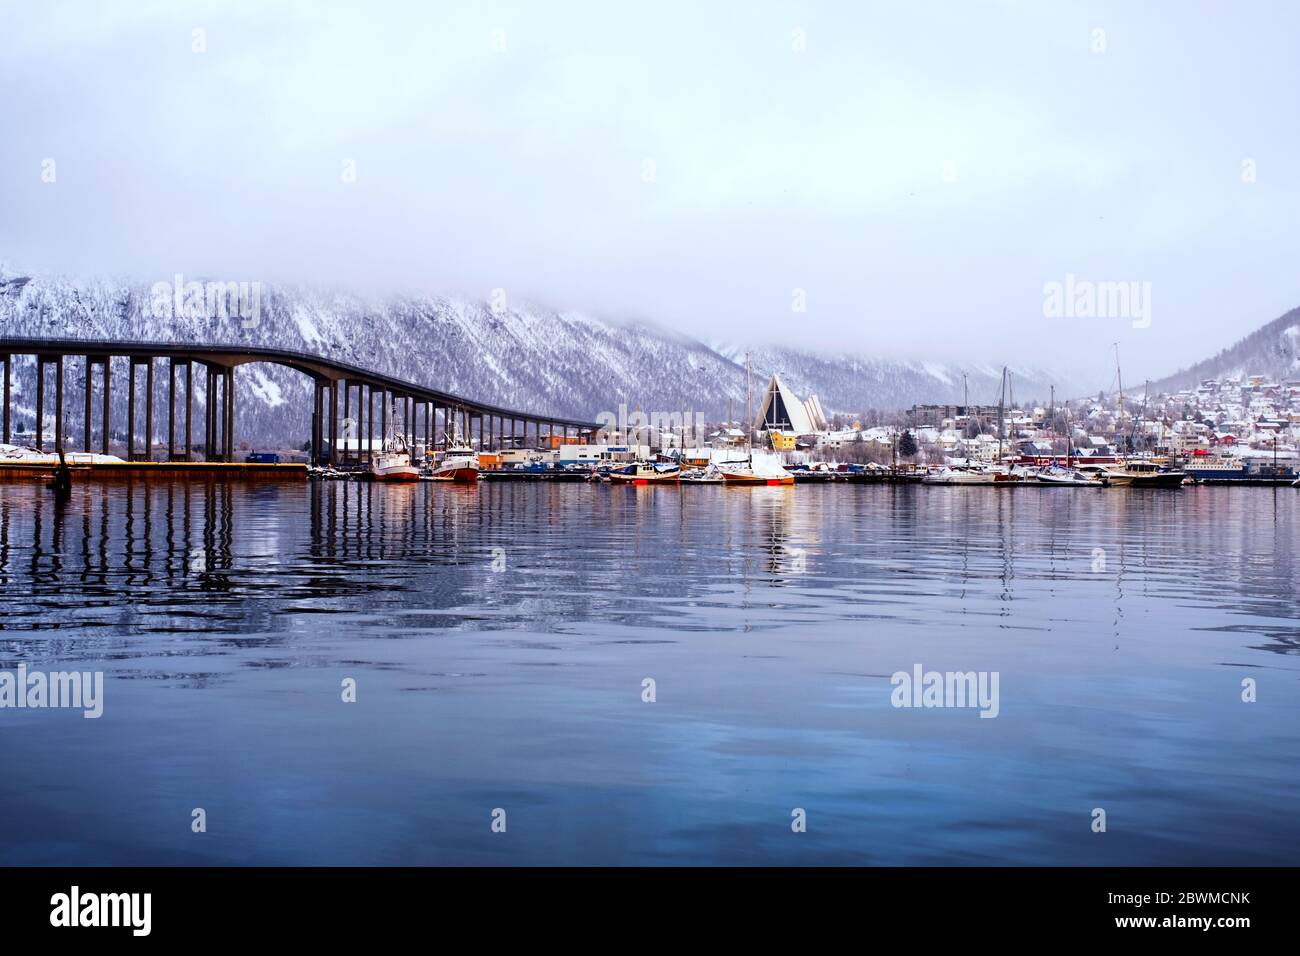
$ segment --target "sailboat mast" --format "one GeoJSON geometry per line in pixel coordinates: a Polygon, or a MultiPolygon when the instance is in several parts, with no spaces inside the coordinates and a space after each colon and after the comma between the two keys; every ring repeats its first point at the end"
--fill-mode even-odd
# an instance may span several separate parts
{"type": "Polygon", "coordinates": [[[998,411],[998,461],[1001,461],[1003,454],[1003,443],[1005,435],[1005,414],[1006,380],[1007,370],[1005,365],[1002,371],[1001,387],[998,411]]]}
{"type": "Polygon", "coordinates": [[[750,356],[750,352],[746,351],[745,356],[746,378],[746,389],[745,428],[746,446],[751,448],[752,440],[753,416],[752,401],[752,374],[750,356]]]}
{"type": "Polygon", "coordinates": [[[1067,448],[1066,457],[1066,468],[1069,469],[1071,465],[1071,450],[1072,428],[1070,416],[1070,408],[1067,400],[1066,413],[1066,430],[1067,434],[1066,439],[1067,448]]]}
{"type": "Polygon", "coordinates": [[[1120,361],[1118,343],[1117,341],[1114,346],[1116,360],[1118,396],[1117,403],[1117,412],[1119,417],[1122,417],[1123,405],[1122,372],[1120,366],[1120,361]]]}

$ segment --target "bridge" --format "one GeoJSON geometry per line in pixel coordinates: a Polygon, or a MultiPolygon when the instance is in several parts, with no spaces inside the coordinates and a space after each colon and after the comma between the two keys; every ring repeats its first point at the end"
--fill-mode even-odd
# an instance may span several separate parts
{"type": "Polygon", "coordinates": [[[164,360],[167,380],[167,461],[190,461],[193,453],[193,406],[195,365],[205,377],[203,412],[203,461],[233,461],[235,452],[235,370],[243,364],[270,363],[299,371],[314,381],[311,433],[311,461],[324,464],[328,449],[339,449],[334,463],[367,462],[376,442],[388,433],[390,406],[394,416],[394,428],[411,446],[434,447],[440,419],[444,433],[470,440],[477,423],[479,450],[527,446],[531,425],[535,448],[557,435],[589,440],[601,426],[595,423],[540,415],[492,405],[381,374],[315,354],[281,349],[157,342],[118,342],[62,339],[0,338],[0,358],[3,362],[2,442],[11,443],[11,387],[14,356],[33,355],[36,369],[35,447],[44,451],[48,367],[53,366],[54,448],[63,444],[65,360],[72,356],[85,358],[84,451],[92,452],[93,389],[96,367],[102,384],[99,453],[109,454],[112,358],[122,357],[128,361],[127,461],[151,461],[154,455],[155,369],[164,360]],[[143,392],[144,439],[137,448],[137,409],[143,392]],[[340,421],[356,423],[341,442],[340,421]],[[183,379],[183,398],[178,405],[178,380],[183,379]],[[376,399],[381,409],[378,424],[375,415],[376,399]]]}

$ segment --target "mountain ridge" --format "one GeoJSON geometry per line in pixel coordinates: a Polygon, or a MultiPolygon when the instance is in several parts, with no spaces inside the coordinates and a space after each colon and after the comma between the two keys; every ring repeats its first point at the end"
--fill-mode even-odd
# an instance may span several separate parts
{"type": "MultiPolygon", "coordinates": [[[[239,319],[157,315],[148,284],[114,279],[81,280],[16,273],[0,264],[0,333],[9,336],[234,344],[312,352],[493,404],[563,417],[594,419],[603,412],[617,412],[620,403],[647,411],[701,411],[711,422],[724,419],[729,406],[740,419],[748,390],[756,407],[769,374],[776,371],[801,398],[816,394],[828,413],[858,416],[869,410],[900,410],[914,403],[962,402],[965,375],[972,403],[996,401],[1001,368],[837,355],[771,345],[749,349],[752,377],[747,386],[743,352],[732,346],[724,352],[686,334],[642,320],[619,320],[516,303],[495,310],[485,302],[451,297],[403,295],[369,297],[341,291],[283,285],[261,289],[258,325],[246,329],[239,319]]],[[[239,434],[293,441],[305,434],[311,401],[309,381],[297,372],[271,365],[250,365],[237,376],[239,434]]],[[[1062,393],[1063,381],[1040,369],[1013,369],[1014,396],[1044,398],[1054,380],[1062,393]]],[[[19,365],[15,393],[21,402],[34,386],[34,371],[19,365]]],[[[81,386],[73,374],[65,419],[75,423],[81,386]]]]}
{"type": "Polygon", "coordinates": [[[1267,376],[1279,381],[1300,379],[1300,306],[1252,331],[1213,356],[1151,383],[1151,388],[1158,392],[1171,392],[1193,387],[1205,379],[1221,379],[1255,374],[1267,376]]]}

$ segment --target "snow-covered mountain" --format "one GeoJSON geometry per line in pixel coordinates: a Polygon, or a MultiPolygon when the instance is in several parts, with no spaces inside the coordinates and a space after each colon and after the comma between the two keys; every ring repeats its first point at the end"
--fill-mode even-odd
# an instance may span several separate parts
{"type": "Polygon", "coordinates": [[[1263,326],[1213,357],[1151,384],[1152,391],[1171,392],[1194,386],[1203,380],[1263,375],[1278,381],[1292,381],[1300,379],[1300,308],[1296,308],[1263,326]]]}
{"type": "MultiPolygon", "coordinates": [[[[516,304],[494,310],[487,303],[448,298],[396,296],[380,300],[310,288],[262,286],[255,328],[236,318],[160,317],[148,283],[71,280],[19,274],[0,265],[0,335],[232,344],[294,349],[317,353],[491,403],[565,417],[595,418],[601,412],[616,412],[621,402],[647,412],[698,410],[713,422],[724,418],[731,399],[737,418],[743,413],[747,387],[743,350],[719,348],[643,322],[619,322],[516,304]]],[[[860,414],[867,409],[898,410],[916,402],[962,401],[964,373],[972,402],[995,401],[1001,369],[890,361],[850,355],[832,357],[776,346],[750,350],[754,401],[773,370],[801,395],[817,394],[828,413],[860,414]]],[[[250,365],[238,370],[238,436],[297,443],[307,434],[311,399],[310,382],[298,373],[271,365],[250,365]]],[[[79,421],[83,365],[69,360],[65,418],[73,435],[79,421]]],[[[1047,372],[1013,371],[1014,397],[1046,396],[1051,379],[1047,372]]],[[[19,416],[31,422],[34,381],[31,365],[18,366],[16,392],[19,416]]],[[[115,390],[115,423],[124,421],[125,390],[115,390]]]]}

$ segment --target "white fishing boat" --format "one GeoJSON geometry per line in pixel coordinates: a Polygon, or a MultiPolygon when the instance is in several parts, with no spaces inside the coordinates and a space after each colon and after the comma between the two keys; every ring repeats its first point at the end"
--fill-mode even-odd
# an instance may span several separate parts
{"type": "Polygon", "coordinates": [[[453,482],[463,484],[472,484],[478,480],[480,471],[480,461],[473,448],[459,438],[454,430],[444,450],[433,465],[430,476],[431,480],[453,482]]]}
{"type": "Polygon", "coordinates": [[[418,481],[420,472],[411,462],[411,457],[404,447],[386,447],[371,462],[371,477],[377,481],[418,481]]]}
{"type": "Polygon", "coordinates": [[[418,481],[420,477],[419,469],[413,463],[411,453],[404,438],[396,434],[395,426],[396,410],[395,406],[389,417],[388,428],[381,451],[375,456],[370,465],[371,478],[376,481],[399,482],[418,481]]]}

